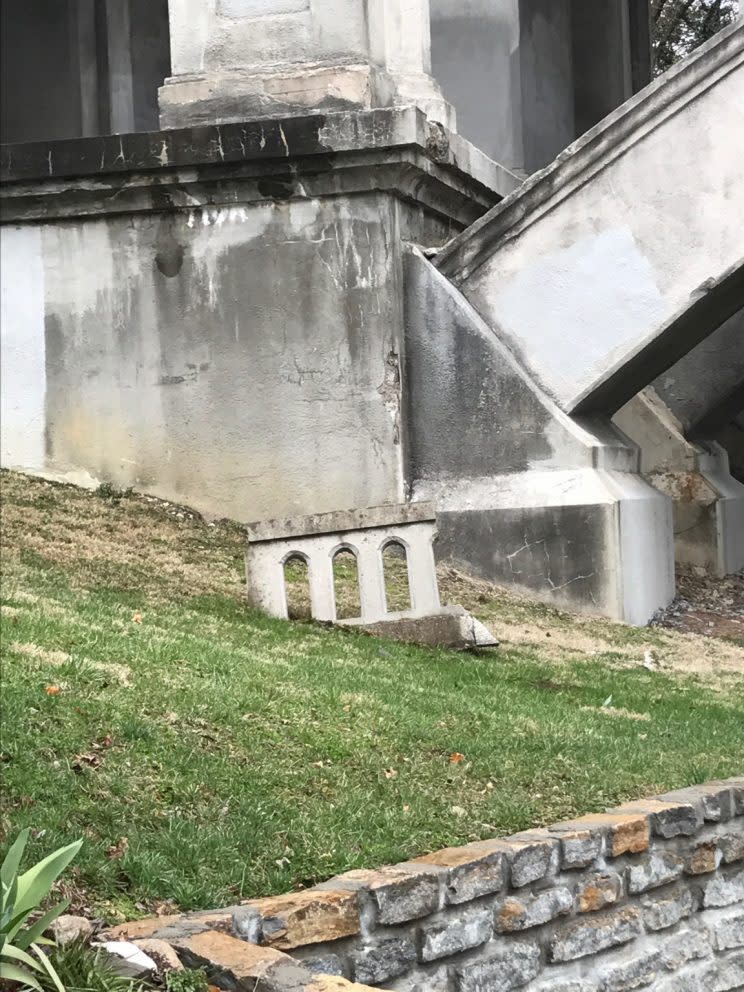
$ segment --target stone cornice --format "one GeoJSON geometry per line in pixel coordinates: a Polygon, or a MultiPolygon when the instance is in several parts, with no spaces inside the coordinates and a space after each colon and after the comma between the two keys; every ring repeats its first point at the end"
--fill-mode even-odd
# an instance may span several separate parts
{"type": "Polygon", "coordinates": [[[414,107],[254,121],[154,132],[3,146],[0,150],[3,220],[12,222],[115,213],[214,206],[218,204],[384,190],[423,205],[465,227],[519,185],[519,180],[463,139],[430,122],[414,107]]]}

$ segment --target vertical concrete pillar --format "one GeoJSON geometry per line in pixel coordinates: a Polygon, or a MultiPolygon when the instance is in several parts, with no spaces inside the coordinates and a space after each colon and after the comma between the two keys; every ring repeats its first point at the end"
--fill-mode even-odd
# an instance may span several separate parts
{"type": "Polygon", "coordinates": [[[453,112],[429,74],[430,50],[429,0],[169,0],[172,75],[160,91],[161,126],[174,127],[282,115],[379,107],[412,103],[448,127],[454,127],[453,112]]]}
{"type": "Polygon", "coordinates": [[[333,564],[330,552],[331,548],[324,543],[318,543],[309,554],[309,566],[308,570],[310,590],[311,610],[313,618],[322,622],[334,622],[336,618],[335,591],[334,585],[333,564]]]}
{"type": "Polygon", "coordinates": [[[383,563],[377,540],[372,540],[365,538],[359,542],[359,552],[357,562],[361,604],[361,617],[363,621],[373,621],[385,615],[387,609],[383,563]]]}
{"type": "Polygon", "coordinates": [[[405,533],[408,544],[408,565],[409,587],[411,598],[411,607],[416,614],[428,614],[437,612],[440,608],[440,604],[435,561],[433,552],[431,527],[412,527],[405,533]]]}

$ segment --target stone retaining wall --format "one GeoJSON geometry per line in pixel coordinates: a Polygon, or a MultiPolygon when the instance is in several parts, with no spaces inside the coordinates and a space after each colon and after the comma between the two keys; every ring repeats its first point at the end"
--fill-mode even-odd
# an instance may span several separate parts
{"type": "Polygon", "coordinates": [[[744,989],[744,781],[743,777],[674,792],[542,829],[445,850],[378,871],[352,870],[310,890],[255,901],[219,912],[143,921],[115,929],[113,936],[158,936],[170,941],[189,961],[206,964],[214,976],[231,971],[226,954],[269,955],[274,981],[251,989],[357,989],[371,986],[402,992],[617,992],[644,988],[658,992],[727,992],[744,989]]]}

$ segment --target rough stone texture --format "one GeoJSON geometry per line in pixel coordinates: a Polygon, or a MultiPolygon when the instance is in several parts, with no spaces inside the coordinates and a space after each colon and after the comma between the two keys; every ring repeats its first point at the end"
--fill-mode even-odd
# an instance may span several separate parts
{"type": "Polygon", "coordinates": [[[171,944],[163,940],[152,938],[143,938],[132,942],[155,962],[158,974],[162,975],[172,970],[182,970],[183,966],[171,944]]]}
{"type": "Polygon", "coordinates": [[[421,960],[426,962],[437,960],[483,944],[490,939],[493,929],[491,910],[485,908],[472,912],[460,914],[448,920],[427,924],[421,928],[422,943],[421,960]]]}
{"type": "Polygon", "coordinates": [[[364,982],[378,983],[405,973],[416,961],[416,951],[412,942],[406,938],[389,938],[381,940],[378,944],[352,953],[351,962],[355,979],[364,982]]]}
{"type": "Polygon", "coordinates": [[[57,918],[50,928],[53,937],[57,944],[64,945],[78,939],[88,939],[92,936],[94,929],[92,922],[85,917],[63,914],[57,918]]]}
{"type": "Polygon", "coordinates": [[[556,962],[569,961],[595,954],[608,948],[628,942],[642,933],[642,926],[640,910],[634,907],[628,907],[609,913],[590,915],[559,930],[550,942],[551,959],[556,962]]]}
{"type": "Polygon", "coordinates": [[[495,908],[494,929],[499,933],[517,932],[541,925],[569,912],[573,904],[573,896],[567,887],[557,887],[536,895],[523,897],[511,896],[498,902],[495,908]]]}
{"type": "Polygon", "coordinates": [[[616,871],[609,870],[591,874],[582,878],[577,889],[578,909],[581,913],[597,911],[617,902],[623,896],[623,884],[621,876],[616,871]]]}
{"type": "Polygon", "coordinates": [[[715,908],[729,906],[744,900],[744,869],[736,875],[727,877],[717,877],[710,880],[705,887],[703,905],[707,908],[715,908]]]}
{"type": "Polygon", "coordinates": [[[557,856],[558,848],[558,842],[547,834],[534,831],[516,835],[507,842],[510,853],[509,857],[510,865],[510,877],[512,886],[519,887],[532,883],[544,877],[548,872],[557,856]]]}
{"type": "Polygon", "coordinates": [[[683,886],[676,886],[655,897],[643,899],[641,903],[643,910],[643,921],[648,930],[657,931],[676,924],[682,919],[690,915],[693,909],[693,897],[689,889],[683,886]]]}
{"type": "Polygon", "coordinates": [[[684,868],[684,859],[672,851],[659,853],[653,851],[638,864],[631,866],[628,875],[628,890],[630,894],[636,894],[663,885],[680,877],[684,868]]]}
{"type": "Polygon", "coordinates": [[[718,840],[718,847],[721,853],[722,859],[725,864],[730,864],[737,861],[744,860],[744,836],[731,833],[721,836],[718,840]]]}
{"type": "Polygon", "coordinates": [[[487,953],[483,960],[455,968],[455,976],[457,992],[505,992],[522,987],[540,972],[540,949],[535,943],[502,944],[502,949],[496,953],[487,953]]]}
{"type": "Polygon", "coordinates": [[[478,844],[473,844],[458,848],[448,848],[414,859],[412,863],[439,866],[447,869],[445,884],[447,901],[452,904],[458,904],[500,891],[505,884],[507,863],[505,852],[498,850],[489,850],[478,844]]]}
{"type": "Polygon", "coordinates": [[[233,918],[236,931],[241,935],[260,943],[284,950],[316,943],[321,943],[357,934],[361,931],[357,898],[355,893],[326,891],[321,896],[316,892],[306,891],[253,901],[237,910],[233,918]]]}
{"type": "Polygon", "coordinates": [[[254,901],[229,910],[140,921],[128,926],[139,935],[167,937],[187,964],[203,962],[220,984],[247,992],[314,992],[353,989],[346,979],[396,992],[630,992],[647,989],[651,992],[729,992],[744,983],[744,869],[739,859],[726,863],[722,851],[737,859],[744,834],[744,808],[738,800],[741,779],[683,791],[677,799],[660,798],[549,827],[435,852],[404,863],[375,870],[354,870],[300,893],[254,901]],[[703,801],[729,793],[732,818],[703,817],[703,801]],[[259,941],[292,942],[291,957],[259,941]]]}

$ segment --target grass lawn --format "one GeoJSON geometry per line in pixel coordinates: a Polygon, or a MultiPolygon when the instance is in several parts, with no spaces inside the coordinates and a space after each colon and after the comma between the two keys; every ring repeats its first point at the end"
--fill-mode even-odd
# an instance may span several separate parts
{"type": "Polygon", "coordinates": [[[242,602],[242,544],[235,525],[207,523],[180,508],[139,497],[112,498],[3,472],[2,832],[6,839],[28,824],[35,830],[35,855],[82,836],[86,843],[67,885],[76,906],[115,920],[159,908],[169,899],[182,908],[212,907],[313,883],[350,867],[379,865],[435,849],[595,810],[649,792],[740,773],[744,767],[744,649],[697,637],[578,619],[514,598],[445,570],[442,588],[491,624],[505,641],[501,650],[477,656],[413,648],[310,624],[272,621],[242,602]],[[648,671],[639,664],[648,647],[670,670],[648,671]]]}

